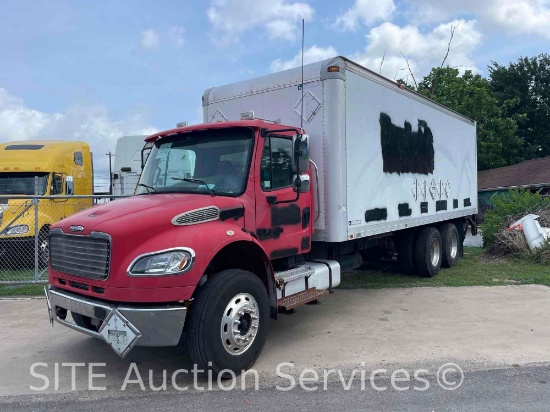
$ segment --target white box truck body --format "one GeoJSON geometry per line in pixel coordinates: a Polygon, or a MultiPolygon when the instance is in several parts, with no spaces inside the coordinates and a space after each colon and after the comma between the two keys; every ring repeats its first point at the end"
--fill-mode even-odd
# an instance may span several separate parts
{"type": "Polygon", "coordinates": [[[477,213],[477,183],[476,126],[475,122],[343,57],[339,57],[304,66],[303,117],[301,122],[301,67],[207,90],[203,97],[204,122],[238,120],[243,112],[254,111],[256,117],[303,127],[310,136],[310,155],[318,170],[318,182],[312,177],[314,186],[318,184],[317,213],[313,241],[341,242],[464,217],[477,213]]]}

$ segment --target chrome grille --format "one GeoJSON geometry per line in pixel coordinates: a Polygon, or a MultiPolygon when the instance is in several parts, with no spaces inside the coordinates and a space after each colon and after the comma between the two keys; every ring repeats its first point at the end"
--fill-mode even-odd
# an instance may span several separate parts
{"type": "Polygon", "coordinates": [[[62,273],[97,280],[106,280],[109,274],[110,260],[110,239],[108,235],[96,233],[86,236],[68,235],[54,229],[50,230],[50,264],[53,269],[62,273]]]}
{"type": "Polygon", "coordinates": [[[211,206],[209,207],[201,208],[186,212],[176,216],[172,220],[172,224],[177,226],[190,225],[211,221],[216,220],[219,218],[220,211],[217,207],[211,206]]]}

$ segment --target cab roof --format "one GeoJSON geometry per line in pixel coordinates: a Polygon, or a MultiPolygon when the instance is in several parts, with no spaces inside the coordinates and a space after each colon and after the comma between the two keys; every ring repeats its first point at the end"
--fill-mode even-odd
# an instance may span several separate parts
{"type": "Polygon", "coordinates": [[[271,131],[293,128],[301,131],[300,127],[288,126],[278,124],[268,121],[257,119],[251,120],[232,121],[224,122],[206,123],[171,129],[154,134],[145,139],[146,142],[154,142],[161,138],[173,135],[197,131],[217,129],[232,128],[241,127],[259,129],[268,129],[271,131]]]}
{"type": "Polygon", "coordinates": [[[62,149],[66,150],[67,147],[78,148],[89,148],[89,145],[87,143],[80,141],[56,140],[24,140],[20,141],[15,141],[0,143],[0,151],[7,150],[9,151],[11,149],[5,149],[10,146],[14,146],[12,150],[28,150],[32,151],[43,150],[57,150],[62,149]]]}
{"type": "Polygon", "coordinates": [[[46,140],[25,140],[6,142],[0,144],[0,164],[4,170],[11,170],[12,167],[19,167],[18,171],[32,170],[32,171],[41,169],[45,171],[51,169],[53,164],[61,162],[66,162],[66,158],[73,158],[75,152],[80,151],[84,153],[89,153],[90,149],[87,143],[80,141],[46,140]]]}

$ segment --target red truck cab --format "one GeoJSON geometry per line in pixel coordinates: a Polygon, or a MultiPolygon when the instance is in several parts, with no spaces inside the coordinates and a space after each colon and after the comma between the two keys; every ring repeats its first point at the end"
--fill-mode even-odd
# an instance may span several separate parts
{"type": "MultiPolygon", "coordinates": [[[[216,373],[226,368],[238,372],[251,366],[259,355],[265,342],[269,316],[275,317],[284,300],[291,307],[289,296],[277,292],[284,280],[276,280],[272,263],[297,259],[310,251],[314,209],[310,183],[307,136],[302,130],[258,120],[192,125],[159,133],[146,138],[152,146],[134,197],[110,202],[76,214],[54,225],[50,232],[50,257],[48,299],[51,320],[92,336],[104,339],[122,357],[134,346],[177,346],[184,329],[192,358],[202,367],[210,366],[216,373]],[[70,310],[74,323],[67,320],[70,310]]],[[[325,292],[306,287],[308,294],[300,297],[301,301],[311,300],[325,292]]]]}

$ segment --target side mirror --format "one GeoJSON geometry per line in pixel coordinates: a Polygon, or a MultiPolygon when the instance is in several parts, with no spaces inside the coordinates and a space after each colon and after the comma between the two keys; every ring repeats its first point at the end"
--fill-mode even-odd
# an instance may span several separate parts
{"type": "Polygon", "coordinates": [[[74,178],[71,176],[67,176],[65,179],[65,191],[66,195],[74,195],[74,178]]]}
{"type": "Polygon", "coordinates": [[[306,134],[300,134],[293,138],[293,148],[292,169],[294,173],[298,174],[302,174],[307,172],[309,168],[309,136],[306,134]]]}

